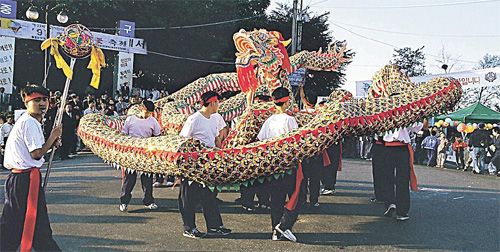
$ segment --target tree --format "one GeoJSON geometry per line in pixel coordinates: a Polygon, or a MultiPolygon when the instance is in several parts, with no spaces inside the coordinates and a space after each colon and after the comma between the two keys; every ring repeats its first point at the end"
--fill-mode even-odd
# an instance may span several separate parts
{"type": "MultiPolygon", "coordinates": [[[[32,3],[38,6],[41,18],[36,22],[43,22],[44,13],[39,9],[48,5],[52,7],[59,3],[63,3],[69,17],[69,23],[82,23],[93,31],[108,33],[114,33],[117,20],[124,20],[135,21],[137,28],[146,27],[156,27],[161,29],[147,30],[136,29],[136,37],[146,40],[148,50],[186,58],[192,58],[223,62],[235,62],[235,49],[232,39],[232,35],[241,28],[251,29],[260,27],[267,22],[265,11],[270,4],[270,0],[236,0],[232,1],[222,0],[189,1],[179,0],[133,0],[129,1],[113,0],[95,0],[91,1],[69,0],[41,0],[39,1],[18,1],[17,15],[19,19],[25,19],[25,11],[32,3]],[[186,26],[211,23],[243,18],[256,17],[251,19],[208,26],[188,28],[181,28],[186,26]]],[[[135,68],[144,70],[146,79],[154,86],[163,86],[168,83],[166,87],[170,93],[175,91],[198,78],[216,72],[235,72],[235,65],[198,62],[180,59],[176,59],[152,54],[135,56],[134,61],[135,68]]],[[[43,58],[44,53],[39,50],[40,41],[27,40],[17,40],[16,49],[16,63],[15,83],[23,86],[27,81],[41,83],[43,79],[43,58]]],[[[111,92],[116,51],[103,50],[109,67],[103,69],[101,75],[101,83],[98,93],[111,92]]],[[[77,60],[72,87],[76,92],[83,93],[88,85],[91,77],[90,71],[86,68],[87,60],[77,60]]],[[[48,86],[53,89],[62,89],[65,78],[61,71],[57,70],[52,59],[48,80],[48,86]]],[[[56,20],[57,9],[49,14],[49,24],[59,24],[56,20]]]]}
{"type": "Polygon", "coordinates": [[[426,75],[425,64],[425,55],[423,51],[424,47],[423,45],[422,47],[415,50],[413,50],[409,47],[406,47],[398,49],[394,49],[395,53],[393,55],[393,59],[389,62],[398,66],[404,73],[410,77],[417,76],[426,75]]]}
{"type": "Polygon", "coordinates": [[[500,55],[494,55],[486,54],[479,62],[479,67],[477,68],[482,69],[491,68],[500,66],[500,55]]]}
{"type": "Polygon", "coordinates": [[[444,46],[443,45],[439,53],[439,59],[436,60],[437,64],[438,63],[437,67],[441,69],[446,73],[447,73],[451,72],[453,68],[457,66],[459,69],[460,67],[458,64],[460,56],[458,57],[453,58],[446,50],[444,46]]]}
{"type": "MultiPolygon", "coordinates": [[[[322,47],[324,52],[328,46],[333,40],[333,36],[329,29],[328,18],[330,13],[328,12],[319,15],[311,12],[308,7],[303,10],[307,15],[311,17],[309,22],[304,22],[302,30],[302,41],[301,46],[303,50],[316,51],[322,47]]],[[[318,95],[327,96],[335,89],[340,87],[344,80],[343,68],[336,72],[322,72],[310,71],[306,78],[305,88],[313,91],[318,95]]],[[[268,30],[275,30],[280,31],[285,38],[291,38],[292,16],[292,7],[285,4],[278,4],[278,7],[271,12],[269,18],[268,30]]]]}

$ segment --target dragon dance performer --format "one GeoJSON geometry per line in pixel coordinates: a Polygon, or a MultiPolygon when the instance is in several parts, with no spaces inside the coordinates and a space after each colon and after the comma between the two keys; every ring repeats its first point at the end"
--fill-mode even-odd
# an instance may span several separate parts
{"type": "MultiPolygon", "coordinates": [[[[208,236],[225,236],[230,234],[231,230],[224,227],[216,197],[218,193],[214,190],[213,192],[207,187],[199,183],[187,180],[188,179],[182,179],[180,187],[179,198],[179,207],[183,221],[184,229],[183,236],[190,238],[201,238],[206,235],[198,230],[195,223],[195,216],[196,206],[201,203],[206,223],[208,236]]],[[[191,137],[203,143],[209,147],[216,147],[216,143],[220,144],[221,140],[219,134],[221,129],[226,127],[221,125],[221,121],[212,115],[216,113],[219,107],[219,94],[213,91],[209,91],[201,95],[202,108],[200,110],[188,117],[179,135],[187,138],[191,137]]]]}
{"type": "MultiPolygon", "coordinates": [[[[323,154],[319,153],[314,156],[309,158],[305,158],[302,162],[303,166],[304,178],[303,184],[304,183],[306,188],[309,193],[309,206],[315,208],[319,207],[320,183],[321,175],[324,161],[323,160],[323,154]]],[[[312,92],[305,92],[302,85],[299,90],[302,101],[304,105],[304,109],[301,111],[306,113],[315,114],[316,112],[314,107],[317,102],[317,95],[312,92]]],[[[307,202],[307,193],[303,193],[304,201],[307,202]]]]}
{"type": "MultiPolygon", "coordinates": [[[[122,133],[135,137],[144,138],[155,136],[159,136],[161,133],[161,127],[156,119],[152,115],[155,109],[153,102],[144,100],[141,106],[141,112],[139,116],[134,115],[130,116],[126,119],[122,129],[122,133]]],[[[123,182],[122,184],[119,210],[123,212],[127,211],[128,205],[131,199],[132,195],[131,193],[136,183],[137,177],[137,172],[128,173],[123,170],[123,182]]],[[[153,177],[146,174],[141,174],[141,183],[144,194],[143,203],[146,209],[154,210],[158,209],[158,205],[154,202],[153,191],[153,177]]]]}
{"type": "Polygon", "coordinates": [[[374,197],[370,199],[371,203],[380,204],[384,203],[381,186],[382,184],[381,182],[383,178],[383,171],[384,159],[387,159],[384,155],[384,148],[383,135],[379,135],[375,134],[375,142],[372,147],[372,172],[374,192],[374,197]]]}
{"type": "MultiPolygon", "coordinates": [[[[270,181],[271,203],[271,216],[273,232],[272,236],[272,240],[280,240],[279,233],[288,240],[296,242],[296,237],[291,230],[298,217],[298,210],[303,203],[304,196],[301,194],[305,192],[304,183],[301,183],[303,178],[301,166],[299,164],[299,169],[291,176],[286,176],[280,179],[270,181]],[[289,202],[285,205],[286,195],[289,194],[295,183],[295,189],[289,198],[289,202]]],[[[289,92],[286,88],[280,87],[273,91],[272,95],[276,108],[277,112],[265,121],[257,137],[260,141],[282,135],[287,133],[294,129],[299,128],[295,118],[287,114],[286,111],[290,104],[290,96],[289,92]]]]}
{"type": "Polygon", "coordinates": [[[410,208],[410,199],[409,186],[414,191],[418,190],[416,178],[413,168],[414,157],[409,134],[411,132],[417,133],[424,125],[420,123],[412,127],[403,128],[394,132],[385,134],[382,139],[377,140],[376,144],[381,145],[382,148],[378,154],[383,157],[380,161],[380,167],[379,187],[381,199],[385,204],[386,210],[383,216],[392,217],[395,212],[397,221],[404,221],[409,219],[408,213],[410,208]]]}
{"type": "Polygon", "coordinates": [[[59,145],[58,140],[61,135],[62,127],[58,126],[53,129],[45,142],[41,124],[44,113],[47,112],[49,91],[39,85],[28,85],[20,91],[27,110],[16,122],[7,141],[4,162],[5,167],[11,171],[7,178],[5,185],[5,202],[0,222],[0,251],[16,251],[20,245],[20,252],[29,251],[33,248],[38,251],[60,251],[59,247],[53,238],[47,211],[45,195],[42,189],[40,168],[44,162],[43,156],[55,145],[59,145]]]}
{"type": "MultiPolygon", "coordinates": [[[[326,149],[322,154],[323,156],[322,163],[324,167],[321,172],[320,180],[324,187],[320,192],[320,195],[333,195],[335,192],[335,187],[337,180],[337,172],[341,171],[342,165],[342,144],[340,139],[339,143],[335,143],[326,149]]],[[[323,107],[327,100],[324,100],[318,103],[319,108],[323,107]]]]}

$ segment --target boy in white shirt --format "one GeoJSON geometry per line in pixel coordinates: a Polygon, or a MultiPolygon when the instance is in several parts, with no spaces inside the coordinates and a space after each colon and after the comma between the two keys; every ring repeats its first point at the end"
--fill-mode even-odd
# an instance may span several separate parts
{"type": "MultiPolygon", "coordinates": [[[[182,217],[184,228],[183,236],[197,239],[206,236],[196,228],[195,219],[195,212],[197,204],[201,203],[207,228],[207,235],[212,236],[225,236],[230,234],[231,230],[224,227],[223,225],[218,203],[216,199],[217,191],[212,192],[209,188],[199,183],[183,179],[180,186],[179,199],[179,208],[182,217]]],[[[219,105],[219,94],[213,91],[209,91],[201,95],[202,108],[200,110],[188,117],[180,133],[181,136],[188,138],[193,138],[198,140],[209,147],[220,147],[221,139],[220,131],[226,126],[224,121],[216,116],[219,105]]]]}
{"type": "Polygon", "coordinates": [[[44,162],[43,156],[57,143],[62,131],[62,126],[55,127],[46,141],[45,141],[41,124],[42,119],[48,108],[48,90],[38,85],[28,85],[20,91],[27,110],[18,120],[12,129],[6,144],[4,166],[11,171],[7,178],[5,185],[5,202],[0,222],[0,251],[16,251],[20,245],[20,251],[29,251],[33,248],[37,251],[60,251],[59,247],[53,238],[47,211],[44,190],[42,189],[40,168],[44,162]]]}
{"type": "MultiPolygon", "coordinates": [[[[294,185],[297,174],[302,172],[300,169],[291,176],[286,176],[277,180],[270,180],[271,204],[271,214],[273,233],[272,240],[280,240],[278,232],[287,239],[295,242],[297,237],[290,231],[297,218],[298,214],[298,208],[303,202],[304,196],[299,194],[303,192],[299,187],[294,190],[299,190],[298,193],[293,193],[297,198],[299,202],[294,205],[295,206],[284,208],[287,193],[290,195],[294,185]]],[[[276,108],[277,112],[266,120],[257,136],[258,140],[263,140],[280,136],[298,128],[295,118],[287,114],[286,111],[290,105],[290,98],[289,91],[282,86],[273,91],[272,95],[276,108]]],[[[294,196],[290,196],[291,202],[293,197],[294,196]]],[[[302,182],[301,187],[305,184],[302,182]]]]}
{"type": "MultiPolygon", "coordinates": [[[[153,102],[145,100],[141,106],[141,112],[139,117],[132,115],[127,118],[122,129],[122,133],[135,137],[144,138],[155,136],[159,136],[161,132],[161,128],[157,120],[151,116],[155,109],[153,102]]],[[[127,208],[132,196],[131,193],[135,185],[137,177],[137,173],[135,171],[131,173],[123,173],[123,181],[122,185],[119,210],[123,212],[127,211],[127,208]]],[[[153,194],[153,177],[149,176],[146,174],[141,174],[141,182],[144,193],[143,203],[146,209],[154,210],[159,208],[154,201],[153,194]]]]}

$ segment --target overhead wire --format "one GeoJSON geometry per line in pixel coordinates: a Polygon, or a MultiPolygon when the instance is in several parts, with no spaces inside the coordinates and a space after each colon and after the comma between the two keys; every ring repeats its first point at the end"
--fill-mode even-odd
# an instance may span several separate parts
{"type": "MultiPolygon", "coordinates": [[[[197,28],[201,27],[212,26],[230,23],[242,21],[256,18],[261,17],[266,15],[264,14],[260,15],[258,15],[250,17],[229,20],[216,22],[201,24],[193,25],[179,26],[165,27],[167,26],[161,27],[136,27],[135,30],[149,31],[150,30],[165,30],[182,29],[197,28]]],[[[116,30],[119,28],[115,27],[89,27],[89,29],[100,30],[116,30]]]]}
{"type": "Polygon", "coordinates": [[[416,36],[420,36],[441,37],[454,37],[463,38],[490,37],[500,37],[500,34],[492,34],[484,35],[486,34],[470,35],[446,34],[435,34],[415,33],[397,31],[393,31],[374,28],[357,25],[345,23],[337,21],[334,22],[340,24],[347,26],[363,29],[368,30],[382,32],[396,34],[409,35],[416,36]]]}
{"type": "MultiPolygon", "coordinates": [[[[339,28],[355,35],[362,38],[376,42],[393,48],[396,49],[400,49],[400,47],[394,45],[383,41],[372,38],[366,36],[353,31],[342,26],[334,22],[332,22],[333,25],[339,28]]],[[[474,61],[468,60],[463,60],[455,58],[449,58],[452,60],[469,63],[473,63],[475,64],[478,62],[474,61]]],[[[440,59],[442,57],[427,53],[424,53],[425,55],[436,58],[440,59]]]]}
{"type": "Polygon", "coordinates": [[[177,56],[165,53],[157,52],[148,50],[147,52],[152,54],[166,57],[176,59],[180,59],[198,62],[208,63],[219,64],[231,65],[235,65],[235,63],[234,62],[230,62],[216,61],[200,59],[188,57],[177,56]]]}
{"type": "Polygon", "coordinates": [[[477,0],[475,1],[465,1],[459,2],[441,3],[425,4],[415,5],[411,5],[389,6],[334,6],[336,7],[328,6],[317,6],[317,8],[332,9],[397,9],[416,8],[439,7],[451,6],[464,5],[479,4],[493,2],[499,2],[500,0],[477,0]]]}

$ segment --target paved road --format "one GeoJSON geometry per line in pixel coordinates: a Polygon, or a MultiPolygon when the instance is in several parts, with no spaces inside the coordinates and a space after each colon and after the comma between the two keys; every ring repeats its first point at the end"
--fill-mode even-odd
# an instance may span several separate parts
{"type": "MultiPolygon", "coordinates": [[[[64,251],[163,251],[167,250],[212,251],[250,251],[263,250],[284,251],[349,250],[353,251],[446,250],[500,251],[500,179],[492,176],[476,175],[460,171],[421,167],[417,167],[417,173],[422,191],[412,194],[412,206],[409,221],[401,223],[382,216],[384,210],[382,206],[368,203],[368,199],[372,196],[371,166],[369,162],[357,160],[344,160],[344,170],[339,175],[336,196],[320,197],[321,207],[317,210],[307,210],[301,215],[294,229],[300,243],[270,241],[270,215],[265,213],[247,214],[233,201],[240,195],[236,193],[222,193],[219,197],[224,200],[221,209],[225,225],[233,230],[233,234],[227,238],[194,240],[181,236],[181,221],[177,206],[178,189],[163,188],[155,189],[154,194],[160,207],[157,211],[145,211],[141,204],[140,186],[136,187],[128,213],[118,212],[120,184],[120,172],[104,164],[95,156],[88,154],[79,156],[72,160],[57,161],[50,179],[47,198],[50,217],[56,240],[64,251]]],[[[3,185],[7,173],[3,171],[0,175],[1,202],[3,203],[3,185]]],[[[206,230],[202,214],[197,213],[197,223],[201,230],[206,230]]]]}

